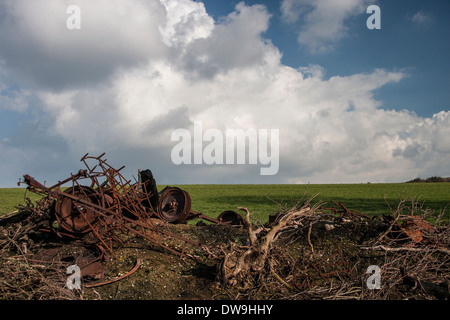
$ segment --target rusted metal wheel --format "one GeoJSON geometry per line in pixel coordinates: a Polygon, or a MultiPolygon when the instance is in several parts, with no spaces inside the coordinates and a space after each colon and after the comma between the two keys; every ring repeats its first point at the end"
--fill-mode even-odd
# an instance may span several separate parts
{"type": "Polygon", "coordinates": [[[79,234],[85,233],[90,231],[92,226],[98,221],[98,216],[91,206],[89,208],[89,203],[100,205],[100,200],[96,192],[92,188],[84,186],[77,186],[66,189],[61,197],[57,202],[55,207],[56,217],[61,227],[72,233],[79,234]]]}
{"type": "Polygon", "coordinates": [[[174,187],[170,187],[163,190],[159,198],[159,201],[157,209],[157,213],[160,218],[171,223],[181,223],[185,222],[188,218],[191,210],[191,199],[188,193],[180,188],[174,187]]]}

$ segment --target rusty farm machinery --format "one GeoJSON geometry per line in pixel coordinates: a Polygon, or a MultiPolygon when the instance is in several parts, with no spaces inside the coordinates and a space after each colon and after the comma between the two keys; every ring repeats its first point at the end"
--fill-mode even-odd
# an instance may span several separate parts
{"type": "Polygon", "coordinates": [[[182,257],[188,244],[205,249],[203,244],[188,239],[170,231],[169,224],[183,223],[196,218],[219,224],[240,224],[240,215],[231,211],[225,211],[216,219],[191,210],[191,197],[186,191],[176,187],[166,187],[159,193],[151,170],[139,170],[138,182],[133,183],[125,178],[121,171],[126,166],[116,169],[108,163],[103,154],[97,157],[86,154],[81,159],[86,168],[80,170],[66,179],[50,187],[45,186],[27,174],[18,184],[26,184],[29,191],[43,196],[38,205],[44,203],[43,208],[36,210],[38,220],[46,222],[44,229],[40,223],[40,228],[58,235],[76,239],[81,238],[88,234],[96,240],[96,244],[103,253],[114,255],[114,246],[123,243],[116,233],[125,232],[131,232],[148,240],[152,243],[182,257]],[[165,244],[166,238],[183,243],[182,249],[172,247],[165,244]]]}

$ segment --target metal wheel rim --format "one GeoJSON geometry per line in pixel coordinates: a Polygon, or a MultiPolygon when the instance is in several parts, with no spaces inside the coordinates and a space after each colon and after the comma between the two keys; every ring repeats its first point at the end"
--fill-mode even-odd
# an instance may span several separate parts
{"type": "MultiPolygon", "coordinates": [[[[55,209],[56,213],[56,217],[61,227],[70,232],[78,234],[89,232],[92,226],[98,221],[98,217],[94,210],[85,205],[78,203],[74,200],[68,197],[63,197],[58,203],[55,209]]],[[[63,192],[78,197],[83,200],[88,201],[99,206],[100,202],[96,195],[96,193],[92,188],[84,186],[80,187],[76,186],[67,189],[63,192]]]]}
{"type": "Polygon", "coordinates": [[[191,205],[191,199],[189,195],[186,191],[176,187],[165,189],[160,196],[159,201],[158,208],[157,212],[159,217],[164,220],[173,223],[182,223],[186,221],[190,213],[191,205]]]}

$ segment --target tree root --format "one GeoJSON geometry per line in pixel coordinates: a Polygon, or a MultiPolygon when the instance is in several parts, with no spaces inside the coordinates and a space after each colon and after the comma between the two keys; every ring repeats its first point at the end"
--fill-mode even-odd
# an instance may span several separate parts
{"type": "MultiPolygon", "coordinates": [[[[257,236],[263,234],[261,228],[254,230],[250,218],[250,213],[248,209],[241,206],[237,208],[246,212],[244,221],[248,233],[250,245],[245,247],[240,247],[232,243],[224,250],[225,256],[220,267],[222,284],[236,285],[242,279],[249,281],[254,277],[251,275],[260,275],[267,269],[267,273],[272,275],[282,283],[288,287],[292,287],[282,280],[275,270],[270,266],[267,268],[270,253],[272,245],[276,240],[280,234],[290,229],[294,229],[300,226],[303,227],[308,221],[310,229],[315,217],[314,213],[321,204],[318,204],[311,208],[309,205],[311,198],[308,202],[299,208],[294,208],[280,216],[276,224],[269,229],[263,230],[268,232],[259,237],[257,236]]],[[[313,253],[315,249],[311,246],[313,253]]]]}

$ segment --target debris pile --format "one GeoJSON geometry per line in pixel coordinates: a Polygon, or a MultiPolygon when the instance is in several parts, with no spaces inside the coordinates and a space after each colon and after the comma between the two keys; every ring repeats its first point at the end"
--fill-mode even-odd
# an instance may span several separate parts
{"type": "Polygon", "coordinates": [[[412,200],[412,206],[407,206],[403,200],[394,213],[380,217],[369,217],[359,212],[347,209],[342,203],[333,201],[334,207],[327,208],[320,203],[310,206],[310,200],[299,206],[280,213],[273,222],[270,228],[263,226],[255,230],[250,223],[250,214],[247,209],[242,208],[246,213],[245,224],[248,232],[249,244],[245,246],[229,245],[225,250],[225,256],[220,270],[222,283],[228,285],[227,297],[234,299],[431,299],[450,299],[450,232],[447,223],[431,223],[424,219],[431,213],[427,210],[423,212],[412,200]],[[368,284],[370,274],[368,266],[378,268],[382,286],[374,288],[368,284]]]}
{"type": "Polygon", "coordinates": [[[46,187],[27,174],[21,182],[27,184],[27,190],[43,196],[36,204],[29,201],[16,212],[0,218],[0,299],[101,299],[105,297],[131,299],[179,298],[248,299],[450,299],[450,234],[448,223],[438,220],[430,223],[430,211],[422,208],[412,201],[410,207],[404,200],[388,215],[369,217],[358,211],[347,208],[342,202],[333,201],[331,208],[312,197],[291,208],[281,208],[278,214],[271,216],[268,224],[257,223],[247,208],[237,207],[244,215],[228,210],[215,219],[191,210],[191,197],[182,189],[169,186],[158,192],[151,170],[140,170],[138,180],[133,184],[121,174],[123,167],[115,170],[102,156],[92,157],[86,154],[81,160],[87,168],[50,187],[46,187]],[[69,266],[79,266],[83,283],[82,290],[68,290],[67,285],[69,266]],[[380,271],[381,286],[376,289],[368,287],[369,276],[368,267],[375,267],[380,271]],[[193,219],[208,220],[209,224],[188,225],[184,223],[193,219]],[[148,291],[149,280],[159,292],[148,291]],[[104,277],[111,269],[115,272],[115,276],[104,277]],[[108,288],[116,284],[113,295],[108,288]],[[119,284],[126,288],[119,294],[119,284]],[[159,281],[165,281],[163,286],[158,286],[159,281]]]}
{"type": "Polygon", "coordinates": [[[181,237],[170,231],[167,224],[184,223],[188,220],[198,218],[203,219],[216,223],[226,223],[221,220],[217,220],[191,210],[191,199],[188,193],[180,188],[168,186],[158,193],[155,180],[150,169],[139,171],[139,181],[133,184],[120,173],[124,167],[116,169],[109,165],[103,154],[97,157],[93,157],[86,154],[81,160],[87,168],[50,187],[46,187],[27,174],[18,184],[24,183],[28,185],[27,189],[44,197],[35,207],[31,203],[20,211],[32,214],[34,224],[32,228],[36,229],[38,224],[40,230],[46,230],[62,237],[80,238],[87,234],[94,236],[98,247],[104,254],[114,255],[114,245],[122,244],[118,233],[126,231],[142,236],[154,244],[176,254],[183,255],[184,249],[178,251],[163,244],[166,238],[176,239],[187,244],[195,245],[201,247],[201,244],[181,237]],[[72,185],[63,191],[61,186],[68,183],[72,185]]]}
{"type": "MultiPolygon", "coordinates": [[[[124,167],[117,169],[109,165],[103,154],[94,158],[87,153],[81,160],[86,168],[50,187],[46,187],[28,174],[24,174],[24,179],[17,184],[27,184],[27,190],[43,197],[34,205],[28,198],[26,206],[22,206],[18,213],[3,217],[0,222],[0,226],[16,225],[10,243],[20,240],[22,253],[26,254],[34,246],[33,237],[36,233],[48,233],[48,237],[58,237],[62,242],[66,241],[90,249],[89,258],[82,255],[82,261],[65,257],[53,248],[35,255],[32,260],[51,264],[69,260],[81,267],[82,277],[102,278],[103,272],[101,263],[109,256],[117,257],[114,251],[124,246],[123,235],[131,233],[145,239],[156,247],[161,248],[182,258],[186,253],[187,246],[199,248],[209,253],[211,249],[199,242],[189,239],[171,231],[169,224],[179,224],[194,219],[203,219],[216,224],[232,224],[236,219],[237,214],[232,211],[226,211],[217,219],[213,219],[200,213],[191,210],[191,199],[189,194],[180,188],[168,186],[158,193],[157,186],[151,170],[139,170],[139,180],[133,184],[120,173],[124,167]]],[[[140,263],[136,263],[137,269],[140,263]]]]}

